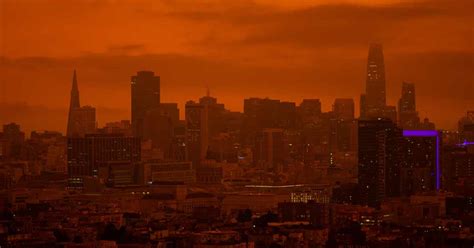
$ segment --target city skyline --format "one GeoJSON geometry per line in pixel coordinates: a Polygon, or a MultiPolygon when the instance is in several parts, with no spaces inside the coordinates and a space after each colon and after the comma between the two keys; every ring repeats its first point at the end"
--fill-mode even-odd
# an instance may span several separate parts
{"type": "Polygon", "coordinates": [[[0,0],[0,247],[163,248],[194,248],[431,247],[474,247],[474,57],[472,28],[474,0],[303,0],[0,0]]]}
{"type": "Polygon", "coordinates": [[[203,6],[179,1],[174,4],[157,3],[157,6],[144,4],[130,10],[126,2],[118,4],[75,1],[72,8],[58,3],[54,7],[76,16],[75,20],[66,20],[67,30],[60,29],[56,24],[59,17],[51,15],[41,22],[57,33],[54,46],[46,45],[50,37],[41,34],[34,36],[34,44],[27,38],[35,32],[23,35],[17,33],[13,27],[36,27],[33,16],[23,16],[34,7],[48,13],[55,10],[38,3],[32,5],[2,1],[5,17],[0,49],[2,78],[0,89],[0,122],[16,121],[23,124],[27,130],[50,129],[66,131],[56,123],[63,122],[69,99],[62,93],[70,90],[69,80],[72,70],[77,69],[82,88],[83,102],[97,107],[99,125],[117,119],[127,119],[130,110],[125,97],[129,97],[128,78],[139,70],[151,70],[162,77],[163,101],[177,102],[182,110],[186,101],[203,95],[207,87],[211,88],[212,94],[233,110],[242,111],[242,99],[249,97],[266,97],[298,102],[305,98],[320,98],[325,111],[330,110],[334,98],[354,98],[358,114],[359,95],[365,90],[365,69],[368,45],[373,42],[383,43],[385,57],[387,105],[397,105],[401,82],[406,81],[416,84],[419,118],[427,116],[440,127],[451,129],[455,127],[455,122],[474,102],[472,91],[472,41],[467,10],[472,6],[472,1],[424,1],[416,3],[391,1],[375,4],[370,2],[358,3],[351,1],[290,4],[286,1],[278,2],[258,1],[254,3],[239,0],[233,5],[219,4],[214,1],[207,2],[208,11],[201,13],[194,10],[203,6]],[[168,33],[161,31],[139,32],[126,26],[117,32],[118,25],[104,21],[100,27],[83,28],[80,21],[101,20],[99,13],[116,20],[113,11],[122,11],[135,22],[145,23],[144,29],[161,23],[176,24],[189,32],[203,31],[193,40],[177,29],[168,33]],[[335,31],[327,33],[318,21],[318,15],[326,18],[335,31]],[[154,12],[158,6],[163,13],[158,20],[139,14],[148,11],[154,12]],[[311,32],[280,25],[279,18],[289,19],[288,25],[307,27],[311,32]],[[235,40],[233,32],[214,33],[228,29],[232,24],[242,37],[235,40]],[[259,36],[251,27],[266,28],[273,31],[259,36]],[[31,112],[48,112],[48,120],[41,120],[31,112]],[[353,30],[348,30],[338,19],[354,24],[353,30]],[[102,28],[108,28],[110,35],[118,38],[112,40],[101,32],[102,28]],[[54,97],[42,98],[45,86],[54,97]],[[292,33],[295,39],[286,39],[282,32],[292,33]],[[91,42],[79,42],[82,36],[90,37],[91,42]],[[222,23],[209,30],[208,23],[222,23]],[[63,37],[77,37],[74,43],[63,37]],[[377,20],[377,26],[370,23],[372,19],[377,20]],[[250,16],[246,23],[241,16],[250,16]],[[12,116],[13,120],[6,120],[4,116],[12,116]],[[170,42],[171,37],[176,37],[176,42],[170,42]],[[137,39],[128,38],[127,32],[137,39]],[[296,86],[288,90],[288,84],[296,86]],[[8,110],[16,107],[15,113],[8,110]],[[267,17],[266,22],[259,21],[267,17]]]}

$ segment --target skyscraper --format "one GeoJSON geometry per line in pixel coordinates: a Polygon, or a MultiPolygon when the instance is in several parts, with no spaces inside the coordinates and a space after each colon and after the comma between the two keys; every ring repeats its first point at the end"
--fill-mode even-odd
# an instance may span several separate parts
{"type": "Polygon", "coordinates": [[[187,159],[193,162],[193,166],[196,168],[200,167],[201,161],[205,158],[207,154],[208,142],[208,115],[207,106],[202,104],[197,103],[193,101],[188,101],[185,106],[186,135],[186,145],[187,159]]]}
{"type": "Polygon", "coordinates": [[[442,176],[443,182],[442,189],[452,192],[458,192],[462,191],[469,192],[473,192],[474,188],[474,146],[469,143],[462,143],[464,144],[453,146],[448,146],[444,147],[443,151],[442,162],[442,176]]]}
{"type": "Polygon", "coordinates": [[[67,145],[68,174],[70,187],[79,188],[83,187],[84,177],[98,177],[100,167],[107,166],[111,162],[122,162],[132,164],[140,161],[141,157],[141,146],[139,138],[125,136],[122,134],[92,134],[84,137],[76,138],[69,138],[67,145]]]}
{"type": "Polygon", "coordinates": [[[400,169],[402,162],[402,150],[400,146],[402,142],[402,130],[396,127],[395,123],[387,119],[371,120],[359,121],[358,128],[358,155],[359,159],[358,166],[358,180],[360,191],[361,203],[373,207],[378,207],[383,199],[387,196],[398,196],[400,187],[400,169]]]}
{"type": "Polygon", "coordinates": [[[399,101],[399,111],[401,112],[412,111],[416,111],[415,87],[413,83],[403,82],[402,85],[402,93],[401,97],[399,101]]]}
{"type": "Polygon", "coordinates": [[[458,129],[460,136],[460,141],[463,142],[474,142],[474,112],[472,109],[471,111],[467,111],[467,114],[458,121],[458,129]]]}
{"type": "Polygon", "coordinates": [[[72,86],[71,92],[70,105],[68,116],[67,137],[81,137],[86,134],[95,133],[97,128],[96,117],[96,111],[94,107],[88,106],[81,107],[80,104],[78,85],[77,80],[76,71],[74,70],[72,86]]]}
{"type": "Polygon", "coordinates": [[[320,119],[321,115],[321,103],[319,99],[303,99],[297,110],[298,110],[299,119],[300,121],[302,126],[313,125],[320,119]]]}
{"type": "Polygon", "coordinates": [[[151,140],[153,148],[159,149],[163,154],[164,158],[168,159],[172,157],[172,145],[174,133],[174,125],[172,120],[169,116],[163,115],[159,109],[156,109],[147,111],[144,119],[143,130],[143,135],[142,140],[147,139],[151,140]]]}
{"type": "Polygon", "coordinates": [[[284,137],[284,133],[283,129],[271,128],[265,128],[257,135],[256,140],[256,144],[254,152],[254,159],[256,163],[265,169],[275,171],[278,166],[283,166],[286,158],[285,144],[284,137]]]}
{"type": "Polygon", "coordinates": [[[258,132],[265,128],[277,128],[290,129],[295,127],[297,115],[296,106],[295,102],[286,102],[274,99],[264,98],[249,98],[244,100],[244,127],[245,131],[258,132]]]}
{"type": "Polygon", "coordinates": [[[364,116],[360,115],[363,118],[378,116],[382,116],[380,114],[384,109],[386,105],[386,92],[385,71],[383,49],[381,44],[371,44],[369,48],[367,67],[366,87],[364,104],[363,111],[364,116]]]}
{"type": "Polygon", "coordinates": [[[177,125],[179,122],[179,111],[178,104],[176,103],[160,103],[160,111],[161,115],[168,116],[171,120],[173,123],[173,125],[177,125]]]}
{"type": "Polygon", "coordinates": [[[354,118],[354,103],[353,99],[347,98],[337,98],[334,103],[333,106],[333,110],[334,114],[337,119],[346,120],[353,120],[354,118]]]}
{"type": "Polygon", "coordinates": [[[368,98],[367,101],[369,108],[383,108],[386,104],[386,93],[385,74],[385,70],[383,53],[383,49],[381,44],[372,44],[369,49],[368,59],[367,66],[367,70],[366,93],[368,98]]]}
{"type": "Polygon", "coordinates": [[[0,135],[0,141],[1,145],[0,158],[15,159],[20,159],[23,147],[25,140],[25,133],[20,129],[20,125],[13,123],[3,125],[3,131],[0,135]]]}
{"type": "Polygon", "coordinates": [[[400,126],[405,129],[416,129],[418,126],[420,121],[416,110],[415,91],[415,85],[411,83],[403,82],[402,86],[402,90],[401,97],[398,102],[399,122],[400,126]]]}
{"type": "Polygon", "coordinates": [[[147,112],[154,109],[159,109],[160,105],[160,77],[155,75],[153,71],[139,71],[136,76],[131,76],[131,117],[132,131],[134,136],[141,137],[143,136],[144,120],[147,112]]]}
{"type": "Polygon", "coordinates": [[[209,137],[213,137],[217,135],[218,133],[226,131],[225,130],[225,126],[224,113],[226,112],[224,104],[220,103],[217,102],[217,98],[213,97],[211,97],[208,90],[206,96],[202,97],[199,99],[199,103],[204,106],[206,106],[208,113],[208,125],[209,137]]]}
{"type": "Polygon", "coordinates": [[[69,138],[72,134],[73,130],[73,124],[74,122],[73,117],[74,113],[73,113],[75,109],[80,108],[80,102],[78,86],[77,81],[76,70],[74,70],[72,84],[72,88],[70,94],[70,103],[68,117],[67,131],[67,135],[69,138]]]}
{"type": "Polygon", "coordinates": [[[439,164],[439,149],[441,140],[439,131],[433,130],[404,130],[404,138],[403,151],[404,163],[401,172],[401,190],[403,195],[410,195],[423,192],[424,191],[433,191],[439,188],[440,181],[439,176],[440,171],[439,164]]]}

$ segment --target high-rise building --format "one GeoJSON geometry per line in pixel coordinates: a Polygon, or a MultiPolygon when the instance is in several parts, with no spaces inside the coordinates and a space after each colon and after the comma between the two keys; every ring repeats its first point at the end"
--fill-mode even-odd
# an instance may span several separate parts
{"type": "Polygon", "coordinates": [[[71,125],[71,132],[69,137],[82,137],[87,134],[91,134],[96,132],[97,128],[96,115],[96,108],[89,106],[82,106],[84,107],[77,108],[73,110],[71,115],[73,121],[71,125]]]}
{"type": "MultiPolygon", "coordinates": [[[[390,119],[392,122],[397,123],[397,111],[395,106],[385,106],[378,115],[377,118],[383,118],[390,119]]],[[[372,116],[372,118],[376,117],[377,116],[372,116]]]]}
{"type": "Polygon", "coordinates": [[[179,122],[179,116],[180,112],[179,111],[178,104],[176,103],[160,103],[160,109],[161,115],[168,116],[171,120],[173,124],[173,125],[177,125],[179,122]]]}
{"type": "Polygon", "coordinates": [[[168,116],[162,114],[160,109],[148,110],[144,118],[143,133],[142,140],[149,139],[152,143],[152,148],[159,149],[163,153],[163,157],[167,159],[172,158],[172,149],[174,133],[174,125],[172,119],[168,116]]]}
{"type": "Polygon", "coordinates": [[[403,82],[402,87],[402,92],[401,97],[399,101],[399,111],[401,112],[412,111],[416,111],[416,103],[415,86],[413,83],[403,82]]]}
{"type": "Polygon", "coordinates": [[[474,145],[466,142],[460,145],[450,146],[444,147],[443,151],[442,162],[442,172],[442,177],[443,181],[442,188],[445,190],[462,194],[472,194],[474,191],[474,145]]]}
{"type": "Polygon", "coordinates": [[[357,120],[348,120],[336,119],[331,122],[331,125],[336,125],[330,130],[334,130],[336,135],[335,140],[337,148],[336,151],[343,152],[356,151],[357,143],[357,120]]]}
{"type": "Polygon", "coordinates": [[[369,48],[367,67],[366,89],[365,94],[364,109],[362,118],[369,118],[378,117],[381,115],[379,113],[383,110],[386,105],[386,92],[385,71],[383,49],[381,44],[371,44],[369,48]]]}
{"type": "Polygon", "coordinates": [[[431,122],[428,118],[424,118],[423,120],[424,121],[419,124],[419,129],[422,130],[435,130],[436,128],[435,123],[431,122]]]}
{"type": "Polygon", "coordinates": [[[199,103],[207,108],[208,114],[208,125],[209,137],[213,137],[220,133],[225,131],[225,124],[224,115],[226,111],[224,104],[218,103],[217,98],[211,97],[208,89],[207,95],[199,99],[199,103]]]}
{"type": "Polygon", "coordinates": [[[256,138],[256,145],[254,151],[254,162],[265,169],[276,170],[279,166],[283,166],[286,158],[286,151],[284,133],[284,129],[267,128],[262,130],[256,138]]]}
{"type": "Polygon", "coordinates": [[[463,142],[474,142],[474,111],[468,111],[466,115],[458,121],[458,129],[460,136],[460,141],[463,142]]]}
{"type": "Polygon", "coordinates": [[[250,130],[257,131],[263,128],[271,128],[277,127],[278,123],[277,117],[278,109],[280,101],[266,98],[267,99],[255,98],[244,99],[244,125],[250,130]]]}
{"type": "Polygon", "coordinates": [[[418,193],[436,190],[439,186],[439,181],[438,177],[440,173],[439,162],[439,149],[441,140],[439,132],[435,130],[404,130],[403,157],[403,165],[401,171],[401,188],[402,194],[407,196],[418,193]]]}
{"type": "Polygon", "coordinates": [[[193,167],[199,168],[201,161],[205,159],[207,154],[208,144],[208,113],[207,108],[205,105],[197,103],[193,101],[188,101],[185,106],[186,135],[186,141],[187,159],[193,162],[193,167]]]}
{"type": "Polygon", "coordinates": [[[186,141],[187,140],[186,133],[186,121],[182,120],[180,120],[173,130],[173,134],[172,153],[172,157],[173,159],[178,161],[182,161],[186,160],[187,156],[187,152],[186,141]]]}
{"type": "Polygon", "coordinates": [[[175,158],[175,129],[180,125],[179,116],[179,110],[176,103],[161,103],[159,108],[149,109],[145,114],[142,127],[142,140],[151,142],[151,149],[162,154],[161,158],[170,159],[175,158]]]}
{"type": "Polygon", "coordinates": [[[110,122],[106,123],[104,127],[101,130],[102,133],[121,133],[127,136],[131,136],[132,134],[131,128],[131,124],[129,120],[120,120],[122,121],[110,122]]]}
{"type": "Polygon", "coordinates": [[[264,98],[250,98],[244,100],[244,111],[242,133],[242,142],[253,146],[256,137],[263,128],[275,128],[292,129],[296,123],[296,107],[294,103],[290,102],[282,102],[279,100],[264,98]]]}
{"type": "Polygon", "coordinates": [[[279,127],[282,128],[289,130],[287,129],[292,129],[296,127],[296,117],[297,119],[296,104],[293,102],[280,102],[279,111],[278,110],[279,127]]]}
{"type": "Polygon", "coordinates": [[[372,44],[369,49],[368,59],[367,66],[367,76],[366,87],[367,101],[369,108],[380,108],[386,106],[386,96],[385,73],[384,58],[383,53],[383,49],[381,44],[372,44]]]}
{"type": "Polygon", "coordinates": [[[13,123],[3,125],[3,131],[0,136],[1,150],[0,152],[2,156],[1,157],[7,159],[20,159],[23,147],[25,140],[25,133],[20,129],[20,125],[13,123]]]}
{"type": "Polygon", "coordinates": [[[62,141],[63,140],[53,143],[47,147],[46,158],[45,166],[44,170],[50,172],[58,172],[66,174],[67,172],[67,166],[66,149],[67,151],[66,144],[66,140],[62,141]]]}
{"type": "Polygon", "coordinates": [[[298,112],[299,119],[303,127],[304,126],[310,126],[315,124],[321,116],[321,103],[319,99],[303,99],[297,110],[298,112]]]}
{"type": "Polygon", "coordinates": [[[333,105],[333,111],[336,118],[342,120],[353,120],[354,118],[354,113],[355,109],[354,104],[354,100],[349,98],[337,98],[339,99],[335,99],[335,101],[333,105]]]}
{"type": "Polygon", "coordinates": [[[110,162],[121,162],[133,164],[139,162],[141,159],[141,147],[140,138],[135,137],[125,136],[122,134],[89,134],[84,137],[78,137],[68,138],[67,147],[67,156],[69,183],[69,186],[75,188],[83,188],[84,178],[89,177],[99,177],[99,168],[105,166],[109,166],[110,162]]]}
{"type": "Polygon", "coordinates": [[[80,106],[78,85],[77,80],[76,71],[74,70],[70,101],[70,104],[68,116],[67,137],[82,137],[86,134],[95,133],[97,128],[96,115],[96,111],[94,107],[88,106],[80,106]]]}
{"type": "Polygon", "coordinates": [[[398,118],[400,126],[405,129],[417,129],[420,121],[418,116],[418,112],[416,111],[415,90],[415,85],[411,83],[403,82],[402,87],[402,94],[399,100],[398,105],[398,110],[399,118],[398,118]]]}
{"type": "Polygon", "coordinates": [[[359,107],[360,113],[360,119],[364,119],[367,118],[367,105],[366,94],[361,94],[360,97],[359,107]]]}
{"type": "Polygon", "coordinates": [[[78,86],[77,81],[76,70],[74,70],[73,77],[72,87],[70,95],[70,103],[68,117],[67,136],[69,137],[72,135],[74,127],[74,118],[73,113],[75,109],[80,108],[80,102],[78,86]]]}
{"type": "Polygon", "coordinates": [[[360,191],[361,202],[371,207],[378,207],[383,199],[387,196],[389,197],[398,196],[400,193],[400,169],[402,162],[402,150],[400,146],[402,142],[402,130],[398,128],[395,123],[387,119],[378,119],[376,120],[360,120],[358,126],[358,155],[359,159],[358,172],[358,180],[360,191]]]}
{"type": "Polygon", "coordinates": [[[131,76],[131,116],[132,132],[134,136],[141,137],[143,136],[144,122],[145,117],[147,112],[154,109],[159,109],[160,105],[160,77],[155,75],[153,71],[139,71],[136,76],[131,76]]]}

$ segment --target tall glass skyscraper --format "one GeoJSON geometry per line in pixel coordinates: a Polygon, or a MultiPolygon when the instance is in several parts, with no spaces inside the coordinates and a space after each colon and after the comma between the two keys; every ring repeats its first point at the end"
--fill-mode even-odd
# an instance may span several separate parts
{"type": "Polygon", "coordinates": [[[76,71],[74,70],[72,85],[70,100],[70,106],[68,116],[67,133],[67,137],[82,137],[86,134],[95,133],[97,128],[96,117],[96,109],[90,106],[85,106],[81,107],[80,104],[78,85],[77,80],[76,71]]]}
{"type": "Polygon", "coordinates": [[[385,71],[383,49],[381,44],[371,44],[369,48],[367,66],[366,85],[366,89],[364,98],[363,107],[361,104],[361,117],[365,118],[369,116],[382,116],[386,106],[386,92],[385,71]]]}
{"type": "Polygon", "coordinates": [[[67,136],[71,136],[73,132],[74,126],[74,110],[80,108],[80,102],[78,86],[77,81],[76,70],[74,70],[72,82],[72,87],[70,95],[70,105],[68,114],[67,135],[67,136]]]}
{"type": "Polygon", "coordinates": [[[399,122],[400,126],[405,129],[417,129],[419,125],[419,119],[418,114],[416,110],[415,91],[415,85],[412,83],[403,82],[402,86],[402,90],[401,97],[398,102],[399,122]]]}
{"type": "Polygon", "coordinates": [[[132,132],[134,136],[141,137],[143,136],[144,120],[146,115],[149,110],[159,109],[160,105],[160,77],[155,75],[153,71],[139,71],[136,76],[131,76],[131,116],[132,132]]]}

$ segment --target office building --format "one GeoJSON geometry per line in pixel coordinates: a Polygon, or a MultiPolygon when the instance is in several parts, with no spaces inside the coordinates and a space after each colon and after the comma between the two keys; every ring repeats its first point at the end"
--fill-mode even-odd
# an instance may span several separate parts
{"type": "Polygon", "coordinates": [[[20,159],[21,157],[25,141],[25,133],[20,129],[20,125],[13,123],[3,125],[3,131],[0,136],[1,150],[2,158],[7,159],[20,159]]]}
{"type": "Polygon", "coordinates": [[[157,182],[179,182],[187,184],[191,184],[196,182],[196,172],[192,165],[192,162],[184,161],[170,161],[152,160],[144,162],[145,170],[145,178],[146,182],[150,183],[157,182]]]}
{"type": "Polygon", "coordinates": [[[284,132],[283,129],[273,129],[267,128],[262,130],[256,138],[256,145],[254,151],[254,163],[263,169],[275,171],[280,167],[280,168],[285,165],[285,159],[287,159],[287,152],[284,132]]]}
{"type": "Polygon", "coordinates": [[[160,103],[160,111],[161,115],[166,116],[170,118],[173,124],[173,125],[177,125],[180,119],[179,118],[180,113],[179,111],[178,104],[176,103],[160,103]]]}
{"type": "Polygon", "coordinates": [[[144,119],[143,132],[142,140],[151,140],[152,144],[152,148],[159,149],[163,153],[163,157],[167,159],[172,158],[172,149],[174,134],[174,129],[173,120],[169,116],[163,115],[159,109],[154,109],[147,112],[144,119]]]}
{"type": "Polygon", "coordinates": [[[202,160],[206,158],[208,146],[208,112],[206,106],[192,101],[188,101],[185,106],[186,135],[186,142],[187,160],[192,161],[195,168],[198,168],[202,160]]]}
{"type": "Polygon", "coordinates": [[[67,137],[82,137],[87,134],[95,133],[97,128],[96,117],[96,109],[90,106],[85,106],[81,107],[80,104],[79,93],[77,79],[76,71],[74,70],[72,86],[70,98],[70,103],[68,116],[67,133],[67,137]]]}
{"type": "Polygon", "coordinates": [[[439,132],[435,130],[403,130],[404,141],[403,145],[404,153],[403,151],[404,163],[401,172],[401,188],[402,194],[407,196],[428,191],[434,191],[440,188],[440,166],[439,155],[440,143],[441,141],[439,132]]]}
{"type": "Polygon", "coordinates": [[[209,137],[213,137],[217,135],[222,132],[226,131],[226,125],[225,121],[224,116],[226,112],[224,104],[218,103],[217,98],[211,97],[208,89],[207,95],[199,99],[199,103],[207,108],[208,116],[208,131],[209,137]]]}
{"type": "Polygon", "coordinates": [[[317,123],[321,116],[321,103],[319,99],[303,99],[303,100],[300,104],[297,109],[298,113],[298,119],[302,127],[309,126],[314,126],[316,122],[317,123]]]}
{"type": "Polygon", "coordinates": [[[383,53],[383,49],[381,44],[370,44],[367,63],[366,87],[365,95],[361,101],[361,114],[362,112],[361,118],[368,118],[370,119],[380,117],[382,112],[386,105],[386,93],[385,70],[384,58],[383,53]]]}
{"type": "Polygon", "coordinates": [[[67,147],[67,156],[69,183],[69,186],[73,188],[80,188],[83,186],[84,178],[88,177],[97,178],[105,183],[105,178],[99,178],[99,168],[102,166],[107,166],[112,162],[119,162],[132,164],[137,163],[141,160],[141,147],[140,138],[135,137],[125,136],[122,134],[94,134],[83,137],[78,137],[68,138],[67,147]]]}
{"type": "Polygon", "coordinates": [[[458,123],[458,130],[460,137],[460,141],[463,142],[474,142],[474,111],[468,111],[465,116],[460,119],[458,123]]]}
{"type": "Polygon", "coordinates": [[[355,108],[354,105],[354,100],[349,98],[337,98],[334,103],[333,106],[333,110],[335,117],[336,118],[342,120],[353,120],[355,116],[354,115],[355,108]]]}
{"type": "Polygon", "coordinates": [[[391,121],[387,119],[378,119],[372,120],[359,121],[358,126],[358,155],[359,159],[358,166],[358,180],[360,191],[360,196],[362,204],[372,207],[379,207],[382,200],[386,197],[400,196],[400,169],[402,162],[402,150],[400,146],[402,139],[402,131],[391,121]]]}
{"type": "Polygon", "coordinates": [[[415,85],[411,83],[403,82],[402,86],[402,90],[401,97],[398,103],[398,109],[399,119],[398,117],[399,125],[404,129],[417,129],[420,121],[418,116],[418,112],[416,110],[415,89],[415,85]]]}
{"type": "Polygon", "coordinates": [[[146,115],[149,110],[159,109],[160,105],[160,77],[155,75],[153,71],[139,71],[136,76],[131,76],[131,116],[132,132],[134,136],[141,137],[143,136],[144,128],[144,120],[146,115]]]}

